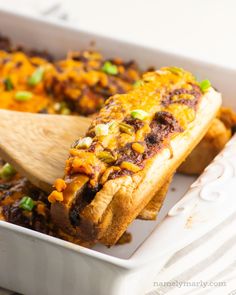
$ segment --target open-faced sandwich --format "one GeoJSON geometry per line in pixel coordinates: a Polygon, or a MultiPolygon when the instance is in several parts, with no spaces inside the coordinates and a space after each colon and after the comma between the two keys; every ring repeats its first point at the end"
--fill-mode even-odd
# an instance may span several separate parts
{"type": "Polygon", "coordinates": [[[209,81],[197,82],[192,74],[182,69],[174,67],[166,67],[154,72],[146,73],[133,90],[131,90],[126,94],[117,94],[108,99],[96,118],[92,123],[85,137],[78,139],[70,149],[70,155],[66,163],[64,179],[58,179],[55,183],[55,189],[48,198],[51,203],[51,212],[54,223],[68,234],[92,244],[98,241],[109,246],[115,244],[125,231],[130,223],[137,217],[145,219],[152,219],[151,215],[161,207],[170,179],[175,171],[206,133],[221,104],[221,95],[212,88],[209,81]]]}

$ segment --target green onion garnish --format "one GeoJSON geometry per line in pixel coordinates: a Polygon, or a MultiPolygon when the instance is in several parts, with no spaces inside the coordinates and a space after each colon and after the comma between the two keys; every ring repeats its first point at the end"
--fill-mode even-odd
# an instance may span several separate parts
{"type": "Polygon", "coordinates": [[[114,75],[118,74],[118,70],[117,66],[113,64],[109,61],[106,61],[103,66],[102,68],[102,72],[103,71],[108,74],[113,75],[114,75]]]}
{"type": "Polygon", "coordinates": [[[99,124],[95,126],[95,132],[96,136],[105,136],[109,134],[109,126],[110,128],[109,124],[99,124]]]}
{"type": "Polygon", "coordinates": [[[66,108],[62,108],[60,112],[62,115],[70,115],[71,114],[71,110],[70,109],[65,107],[66,108]]]}
{"type": "Polygon", "coordinates": [[[68,108],[66,103],[64,102],[58,102],[54,104],[54,107],[55,111],[60,112],[60,114],[65,115],[69,115],[71,114],[71,110],[68,108]]]}
{"type": "Polygon", "coordinates": [[[136,109],[138,110],[134,110],[131,112],[131,116],[136,119],[144,120],[148,115],[148,113],[140,109],[136,109]]]}
{"type": "Polygon", "coordinates": [[[111,163],[115,161],[116,159],[116,157],[109,152],[107,151],[101,151],[97,153],[96,156],[102,161],[106,163],[111,163]]]}
{"type": "Polygon", "coordinates": [[[76,148],[89,148],[91,145],[93,141],[94,140],[90,137],[83,137],[85,138],[81,138],[76,145],[76,148]]]}
{"type": "Polygon", "coordinates": [[[3,179],[8,179],[12,177],[16,174],[16,171],[12,165],[8,163],[7,163],[1,168],[0,173],[0,177],[3,179]]]}
{"type": "Polygon", "coordinates": [[[126,133],[130,135],[131,135],[135,132],[134,127],[128,124],[122,122],[120,123],[119,124],[119,128],[121,132],[126,133]]]}
{"type": "Polygon", "coordinates": [[[27,196],[24,196],[21,200],[19,204],[19,208],[29,211],[33,211],[32,210],[35,205],[33,199],[27,196]]]}
{"type": "Polygon", "coordinates": [[[206,92],[211,86],[211,82],[208,80],[204,80],[200,82],[199,85],[202,92],[206,92]]]}
{"type": "Polygon", "coordinates": [[[172,66],[173,67],[168,67],[167,70],[168,70],[172,73],[178,75],[182,75],[183,73],[183,69],[178,67],[172,66]]]}
{"type": "Polygon", "coordinates": [[[20,101],[26,101],[30,100],[33,96],[33,94],[31,92],[27,91],[19,91],[17,92],[16,92],[15,96],[15,100],[20,101]]]}
{"type": "Polygon", "coordinates": [[[12,82],[10,78],[6,78],[4,81],[5,87],[7,91],[11,91],[14,87],[12,82]]]}
{"type": "Polygon", "coordinates": [[[138,80],[134,82],[133,86],[136,87],[142,86],[144,83],[144,81],[140,80],[138,80]]]}
{"type": "Polygon", "coordinates": [[[28,80],[28,84],[31,86],[35,86],[41,82],[42,81],[45,70],[43,67],[38,67],[40,68],[37,68],[28,80]]]}

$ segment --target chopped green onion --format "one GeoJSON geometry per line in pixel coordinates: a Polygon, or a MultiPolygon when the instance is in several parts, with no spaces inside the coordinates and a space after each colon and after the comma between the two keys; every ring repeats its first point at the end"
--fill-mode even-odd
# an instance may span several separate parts
{"type": "Polygon", "coordinates": [[[105,136],[109,134],[109,126],[110,128],[109,124],[98,124],[95,128],[95,132],[96,136],[105,136]]]}
{"type": "Polygon", "coordinates": [[[146,118],[147,118],[148,114],[148,113],[140,109],[136,109],[138,110],[134,110],[131,112],[131,116],[136,119],[143,120],[146,118]]]}
{"type": "Polygon", "coordinates": [[[106,61],[103,66],[102,68],[102,72],[103,71],[108,74],[113,75],[114,75],[118,74],[118,70],[117,66],[113,64],[109,61],[106,61]]]}
{"type": "Polygon", "coordinates": [[[70,109],[65,107],[66,108],[62,108],[60,112],[62,115],[70,115],[71,114],[71,110],[70,109]]]}
{"type": "Polygon", "coordinates": [[[0,177],[3,179],[8,179],[12,177],[16,174],[16,171],[12,165],[8,163],[7,163],[1,168],[0,173],[0,177]]]}
{"type": "Polygon", "coordinates": [[[38,67],[31,76],[28,80],[28,84],[31,86],[35,86],[41,82],[42,81],[45,70],[43,67],[38,67]]]}
{"type": "Polygon", "coordinates": [[[63,101],[59,103],[60,105],[60,109],[66,108],[67,107],[67,103],[63,101]]]}
{"type": "Polygon", "coordinates": [[[10,78],[6,78],[4,81],[5,87],[7,91],[11,91],[14,87],[12,82],[10,78]]]}
{"type": "Polygon", "coordinates": [[[71,114],[71,110],[68,108],[66,103],[64,102],[58,102],[53,105],[55,106],[53,106],[55,111],[60,112],[60,114],[65,115],[69,115],[71,114]]]}
{"type": "Polygon", "coordinates": [[[144,83],[144,81],[140,80],[138,80],[134,82],[133,87],[138,87],[143,85],[144,83]]]}
{"type": "Polygon", "coordinates": [[[81,138],[76,145],[76,148],[89,148],[93,141],[94,140],[90,137],[83,137],[85,138],[81,138]]]}
{"type": "Polygon", "coordinates": [[[29,211],[33,211],[31,210],[33,209],[35,205],[33,199],[27,196],[24,196],[21,200],[19,204],[19,208],[29,211]]]}
{"type": "Polygon", "coordinates": [[[201,81],[199,84],[200,88],[202,92],[206,92],[211,86],[211,82],[210,81],[206,79],[206,80],[201,81]]]}
{"type": "Polygon", "coordinates": [[[115,131],[116,127],[118,126],[118,122],[113,120],[114,121],[110,121],[110,122],[106,124],[109,126],[109,131],[111,132],[115,131]]]}
{"type": "Polygon", "coordinates": [[[33,94],[31,92],[27,91],[19,91],[17,92],[16,92],[15,96],[15,100],[24,102],[25,101],[29,101],[33,96],[33,94]]]}
{"type": "Polygon", "coordinates": [[[167,70],[168,70],[172,73],[178,75],[182,75],[183,73],[183,69],[178,67],[172,66],[174,67],[168,67],[167,70]]]}
{"type": "Polygon", "coordinates": [[[102,151],[98,152],[96,156],[102,161],[106,163],[111,163],[115,161],[116,159],[117,158],[110,153],[111,152],[105,151],[102,151]]]}
{"type": "Polygon", "coordinates": [[[120,123],[119,124],[119,128],[121,132],[126,133],[130,135],[131,135],[134,133],[134,129],[133,126],[130,125],[122,122],[120,123]]]}

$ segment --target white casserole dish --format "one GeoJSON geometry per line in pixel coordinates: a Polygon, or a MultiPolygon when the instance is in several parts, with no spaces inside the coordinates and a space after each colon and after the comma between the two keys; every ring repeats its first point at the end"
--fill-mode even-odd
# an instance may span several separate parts
{"type": "MultiPolygon", "coordinates": [[[[236,211],[236,202],[234,202],[234,194],[236,187],[236,137],[234,137],[225,149],[209,167],[183,198],[182,197],[195,178],[177,175],[172,185],[176,191],[170,191],[160,214],[158,221],[135,221],[130,228],[134,238],[132,242],[128,245],[117,246],[110,249],[97,245],[94,249],[88,249],[30,230],[4,222],[0,222],[0,286],[25,294],[35,295],[54,294],[58,295],[71,294],[90,295],[94,294],[101,295],[133,295],[144,294],[145,290],[152,286],[155,276],[171,256],[177,251],[203,235],[236,211]]],[[[0,27],[3,34],[11,38],[14,43],[22,43],[31,48],[45,49],[57,56],[65,54],[68,50],[88,48],[93,40],[96,44],[96,48],[102,52],[106,57],[117,56],[122,57],[127,60],[134,59],[144,68],[151,66],[158,67],[168,65],[180,66],[193,72],[200,79],[208,78],[223,94],[224,104],[236,108],[234,97],[236,90],[236,71],[185,58],[171,53],[165,53],[155,49],[147,48],[137,45],[80,31],[67,24],[48,21],[37,18],[31,18],[6,12],[0,10],[0,27]]]]}

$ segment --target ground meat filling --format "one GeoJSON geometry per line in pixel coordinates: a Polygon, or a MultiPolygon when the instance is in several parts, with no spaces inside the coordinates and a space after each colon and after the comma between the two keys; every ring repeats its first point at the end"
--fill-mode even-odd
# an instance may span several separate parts
{"type": "Polygon", "coordinates": [[[133,126],[133,127],[135,131],[136,132],[144,126],[144,125],[143,121],[139,120],[140,119],[135,119],[131,117],[129,117],[124,120],[125,123],[130,125],[133,126]]]}
{"type": "Polygon", "coordinates": [[[178,133],[183,132],[183,130],[180,126],[178,122],[173,116],[173,115],[167,112],[163,111],[156,113],[156,114],[150,126],[152,131],[151,132],[145,139],[145,142],[147,146],[147,150],[144,154],[145,159],[152,157],[160,150],[164,147],[171,135],[175,134],[173,133],[178,133]]]}
{"type": "Polygon", "coordinates": [[[6,220],[9,222],[32,229],[48,234],[52,234],[49,222],[50,218],[49,207],[49,203],[47,200],[47,194],[41,190],[33,186],[26,178],[21,178],[0,184],[0,202],[2,206],[2,213],[6,220]],[[30,212],[24,211],[18,206],[23,195],[29,195],[38,204],[43,204],[44,210],[44,214],[39,214],[37,210],[37,206],[30,212]]]}
{"type": "MultiPolygon", "coordinates": [[[[115,166],[118,166],[124,161],[130,162],[138,166],[143,169],[145,165],[145,160],[146,160],[154,156],[162,149],[168,144],[170,138],[173,134],[182,132],[184,131],[180,126],[177,120],[169,112],[161,111],[155,114],[155,116],[150,125],[151,131],[146,137],[144,142],[140,144],[142,144],[146,147],[145,152],[141,154],[137,152],[132,149],[132,143],[128,143],[123,148],[119,150],[118,154],[123,155],[116,161],[115,166]]],[[[114,179],[121,176],[128,175],[132,175],[133,172],[126,169],[122,169],[114,172],[110,175],[109,179],[114,179]]],[[[136,119],[135,122],[140,121],[142,124],[142,121],[136,119]]],[[[138,126],[137,122],[135,126],[138,126]]]]}
{"type": "Polygon", "coordinates": [[[92,186],[88,184],[85,189],[82,195],[77,197],[75,202],[71,207],[69,215],[71,223],[74,227],[79,226],[80,222],[80,214],[83,209],[92,201],[96,194],[101,188],[103,186],[99,185],[93,188],[92,186]]]}
{"type": "Polygon", "coordinates": [[[162,100],[162,105],[166,107],[172,104],[177,103],[187,105],[187,106],[196,110],[199,100],[202,94],[199,86],[194,84],[189,84],[191,88],[192,89],[179,88],[181,89],[176,89],[168,93],[162,100]],[[189,98],[184,98],[186,96],[189,98]]]}

